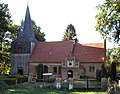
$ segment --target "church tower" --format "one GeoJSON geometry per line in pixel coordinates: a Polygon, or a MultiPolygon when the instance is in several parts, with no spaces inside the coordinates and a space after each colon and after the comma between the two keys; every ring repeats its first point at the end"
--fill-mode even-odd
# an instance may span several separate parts
{"type": "Polygon", "coordinates": [[[24,22],[22,23],[22,27],[17,37],[12,43],[11,59],[11,74],[15,75],[20,74],[22,75],[30,73],[29,72],[29,59],[35,45],[37,41],[35,37],[35,35],[33,29],[31,18],[29,8],[29,6],[27,6],[25,18],[24,22]]]}

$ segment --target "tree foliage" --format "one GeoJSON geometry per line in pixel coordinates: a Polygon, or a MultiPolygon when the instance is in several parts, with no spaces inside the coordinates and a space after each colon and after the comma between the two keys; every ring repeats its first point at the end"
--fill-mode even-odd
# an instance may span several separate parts
{"type": "Polygon", "coordinates": [[[104,39],[114,40],[114,42],[119,42],[120,38],[120,0],[105,0],[105,3],[98,5],[97,8],[99,11],[99,12],[96,16],[97,19],[96,30],[100,32],[100,33],[104,39]]]}
{"type": "Polygon", "coordinates": [[[112,63],[109,70],[110,74],[110,77],[112,81],[116,81],[116,66],[115,62],[112,62],[112,63]]]}
{"type": "Polygon", "coordinates": [[[63,37],[63,40],[75,40],[75,42],[78,42],[78,39],[75,37],[77,36],[76,31],[73,25],[71,24],[70,23],[67,27],[66,31],[63,37]]]}
{"type": "Polygon", "coordinates": [[[42,73],[43,75],[43,64],[38,64],[38,66],[36,66],[36,71],[38,79],[42,79],[43,77],[42,73]]]}
{"type": "Polygon", "coordinates": [[[8,36],[10,32],[10,28],[12,24],[11,16],[9,12],[8,5],[9,4],[0,3],[0,73],[3,74],[7,73],[10,67],[9,68],[10,64],[10,45],[8,36]]]}
{"type": "Polygon", "coordinates": [[[109,69],[112,62],[116,62],[117,66],[116,65],[117,69],[117,72],[120,72],[120,48],[118,47],[119,48],[115,48],[107,49],[106,56],[106,65],[107,69],[109,69]]]}
{"type": "Polygon", "coordinates": [[[42,29],[38,26],[37,26],[34,20],[32,20],[33,29],[35,33],[35,36],[38,41],[45,41],[45,36],[44,32],[39,31],[42,29]]]}
{"type": "Polygon", "coordinates": [[[101,78],[107,78],[107,71],[104,65],[105,64],[102,64],[101,69],[101,78]]]}

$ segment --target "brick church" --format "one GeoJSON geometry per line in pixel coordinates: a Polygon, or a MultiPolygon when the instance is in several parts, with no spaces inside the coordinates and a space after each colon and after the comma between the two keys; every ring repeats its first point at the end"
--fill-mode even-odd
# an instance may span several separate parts
{"type": "Polygon", "coordinates": [[[96,77],[96,70],[99,69],[100,71],[102,63],[103,64],[105,64],[106,58],[106,43],[94,43],[82,44],[76,43],[73,41],[62,41],[44,42],[40,42],[36,40],[32,25],[31,17],[30,16],[29,8],[27,5],[27,8],[24,22],[22,28],[19,33],[17,37],[12,43],[11,65],[11,74],[16,75],[20,74],[23,75],[36,74],[36,70],[35,67],[39,64],[43,64],[45,69],[46,69],[46,72],[51,73],[55,76],[59,77],[58,76],[63,78],[64,79],[71,77],[77,79],[78,79],[82,76],[87,76],[96,77]]]}

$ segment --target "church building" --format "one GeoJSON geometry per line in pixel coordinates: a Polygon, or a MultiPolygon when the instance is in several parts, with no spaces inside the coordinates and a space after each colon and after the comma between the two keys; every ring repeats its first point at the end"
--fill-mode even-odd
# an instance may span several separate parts
{"type": "Polygon", "coordinates": [[[31,17],[30,16],[29,7],[27,6],[26,14],[24,23],[23,24],[22,28],[17,37],[12,43],[11,65],[11,74],[18,75],[16,74],[27,75],[32,75],[36,74],[36,69],[35,69],[38,64],[44,64],[44,70],[45,68],[47,73],[51,73],[56,77],[61,77],[64,79],[71,77],[71,78],[78,79],[83,76],[97,77],[96,76],[96,70],[100,70],[102,64],[105,64],[106,60],[106,43],[90,43],[84,44],[76,43],[73,41],[60,41],[44,42],[40,42],[36,40],[32,25],[31,17]]]}

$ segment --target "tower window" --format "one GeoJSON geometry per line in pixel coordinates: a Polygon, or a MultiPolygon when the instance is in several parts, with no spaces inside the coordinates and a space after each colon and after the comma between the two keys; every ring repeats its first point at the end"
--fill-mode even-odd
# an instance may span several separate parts
{"type": "Polygon", "coordinates": [[[17,42],[19,43],[16,42],[12,44],[12,53],[16,54],[17,52],[17,54],[30,53],[30,47],[29,42],[17,42]]]}

